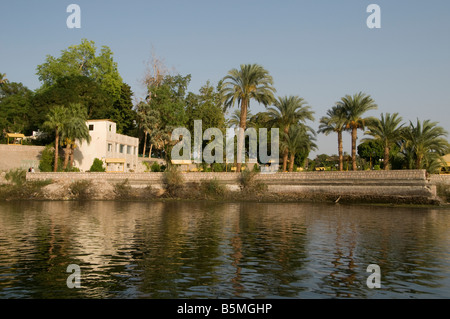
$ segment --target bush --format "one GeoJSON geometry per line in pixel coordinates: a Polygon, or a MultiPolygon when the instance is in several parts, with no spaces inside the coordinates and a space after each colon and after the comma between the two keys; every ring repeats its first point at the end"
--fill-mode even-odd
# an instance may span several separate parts
{"type": "Polygon", "coordinates": [[[220,184],[220,183],[215,177],[214,179],[201,182],[201,187],[200,189],[203,194],[205,194],[206,197],[219,199],[224,197],[225,193],[226,193],[226,189],[224,185],[220,184]]]}
{"type": "Polygon", "coordinates": [[[436,190],[437,192],[438,197],[447,202],[450,202],[450,185],[446,184],[437,184],[436,190]]]}
{"type": "Polygon", "coordinates": [[[52,146],[48,145],[47,145],[43,151],[41,157],[39,166],[39,170],[42,172],[52,172],[53,170],[54,154],[54,150],[52,146]]]}
{"type": "Polygon", "coordinates": [[[154,172],[161,172],[161,167],[158,162],[154,162],[151,166],[151,171],[154,172]]]}
{"type": "Polygon", "coordinates": [[[5,174],[5,179],[16,185],[20,186],[24,184],[26,181],[26,171],[22,169],[12,169],[5,174]]]}
{"type": "Polygon", "coordinates": [[[261,182],[255,181],[255,177],[258,173],[254,171],[246,170],[241,172],[240,181],[241,190],[245,192],[251,192],[256,193],[263,192],[267,190],[267,185],[261,182]]]}
{"type": "Polygon", "coordinates": [[[163,177],[163,185],[166,192],[169,196],[176,196],[179,190],[183,187],[183,183],[184,183],[182,174],[177,170],[176,166],[169,166],[167,170],[164,172],[163,177]]]}
{"type": "Polygon", "coordinates": [[[80,181],[75,181],[70,184],[69,189],[71,193],[76,199],[81,200],[86,200],[90,198],[90,189],[92,185],[92,181],[90,180],[78,180],[80,181]]]}
{"type": "Polygon", "coordinates": [[[124,181],[116,183],[114,186],[114,192],[116,196],[117,199],[130,199],[128,198],[132,197],[132,188],[127,178],[124,181]]]}
{"type": "Polygon", "coordinates": [[[90,172],[105,172],[105,168],[103,166],[103,161],[97,158],[95,158],[92,165],[90,169],[90,172]]]}

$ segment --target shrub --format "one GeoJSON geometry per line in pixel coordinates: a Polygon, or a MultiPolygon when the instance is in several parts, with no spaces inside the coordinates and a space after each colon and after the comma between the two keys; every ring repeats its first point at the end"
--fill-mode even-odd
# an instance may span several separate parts
{"type": "Polygon", "coordinates": [[[217,199],[221,198],[225,195],[226,191],[226,189],[224,185],[220,184],[220,183],[215,177],[214,179],[202,181],[201,184],[200,191],[208,197],[217,198],[217,199]]]}
{"type": "Polygon", "coordinates": [[[26,171],[22,169],[12,169],[5,174],[5,179],[16,185],[20,186],[24,184],[26,181],[26,171]]]}
{"type": "Polygon", "coordinates": [[[51,172],[53,171],[54,153],[53,147],[49,145],[48,144],[42,152],[39,166],[39,170],[42,172],[51,172]]]}
{"type": "Polygon", "coordinates": [[[450,202],[450,185],[446,184],[437,184],[436,190],[438,197],[447,202],[450,202]]]}
{"type": "Polygon", "coordinates": [[[90,169],[90,172],[105,172],[105,169],[103,165],[103,161],[97,158],[95,158],[92,165],[90,169]]]}
{"type": "Polygon", "coordinates": [[[72,184],[68,187],[71,193],[76,199],[81,200],[86,200],[90,198],[90,190],[92,185],[92,181],[90,180],[80,180],[70,183],[72,184]]]}
{"type": "Polygon", "coordinates": [[[163,185],[165,190],[168,195],[172,196],[176,196],[179,190],[183,187],[183,183],[184,183],[182,174],[177,170],[176,166],[169,166],[167,170],[164,172],[163,177],[163,185]]]}
{"type": "Polygon", "coordinates": [[[263,192],[267,190],[267,185],[261,182],[255,180],[255,177],[258,173],[254,171],[246,170],[241,172],[240,178],[240,182],[241,190],[247,192],[263,192]]]}
{"type": "Polygon", "coordinates": [[[114,192],[116,196],[117,199],[127,199],[131,197],[132,197],[132,188],[130,184],[128,179],[125,179],[124,181],[116,183],[114,186],[114,192]]]}
{"type": "Polygon", "coordinates": [[[161,167],[158,162],[154,162],[151,166],[151,171],[154,172],[161,172],[161,167]]]}

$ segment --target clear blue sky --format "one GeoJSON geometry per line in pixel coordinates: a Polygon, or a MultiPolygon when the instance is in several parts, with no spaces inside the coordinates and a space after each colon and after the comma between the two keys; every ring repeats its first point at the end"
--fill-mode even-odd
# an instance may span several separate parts
{"type": "MultiPolygon", "coordinates": [[[[83,37],[94,41],[99,49],[104,44],[112,49],[122,77],[132,88],[137,98],[142,97],[144,91],[140,81],[153,47],[157,55],[164,59],[166,65],[183,75],[192,74],[192,80],[189,90],[195,92],[209,80],[215,85],[229,70],[245,63],[258,63],[264,66],[274,78],[277,95],[298,95],[306,99],[316,113],[316,122],[310,126],[318,128],[318,120],[342,96],[362,91],[371,95],[380,107],[368,115],[378,116],[383,112],[399,112],[406,122],[417,118],[438,121],[450,133],[450,18],[450,0],[417,1],[413,0],[347,0],[287,1],[243,0],[237,1],[199,0],[161,1],[73,0],[11,1],[1,0],[0,5],[0,72],[5,73],[10,81],[22,82],[31,89],[37,89],[40,84],[35,74],[37,65],[44,62],[47,54],[57,56],[70,45],[79,44],[83,37]],[[67,29],[67,6],[73,2],[81,7],[81,29],[67,29]],[[381,29],[368,29],[366,7],[373,2],[381,7],[381,29]]],[[[336,136],[318,136],[319,153],[337,154],[336,136]]],[[[350,135],[344,134],[344,150],[350,153],[350,135]]],[[[254,104],[251,109],[254,114],[263,109],[254,104]]]]}

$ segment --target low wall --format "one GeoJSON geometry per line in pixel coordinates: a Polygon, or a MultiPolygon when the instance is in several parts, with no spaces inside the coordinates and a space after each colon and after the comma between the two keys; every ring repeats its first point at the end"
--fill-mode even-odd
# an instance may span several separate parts
{"type": "MultiPolygon", "coordinates": [[[[333,196],[337,198],[344,197],[379,199],[410,199],[419,201],[429,199],[435,199],[437,189],[424,170],[402,170],[398,171],[378,171],[316,172],[283,173],[269,174],[257,174],[254,179],[267,185],[268,193],[279,194],[299,194],[320,197],[333,196]]],[[[72,182],[77,180],[86,179],[96,181],[105,181],[111,183],[116,183],[128,179],[132,187],[143,187],[149,185],[156,188],[162,188],[162,181],[163,173],[87,173],[27,173],[27,180],[47,180],[72,182]]],[[[240,173],[212,173],[196,172],[194,173],[182,173],[185,184],[194,183],[199,183],[206,180],[216,179],[230,190],[238,190],[240,185],[239,179],[240,173]]]]}

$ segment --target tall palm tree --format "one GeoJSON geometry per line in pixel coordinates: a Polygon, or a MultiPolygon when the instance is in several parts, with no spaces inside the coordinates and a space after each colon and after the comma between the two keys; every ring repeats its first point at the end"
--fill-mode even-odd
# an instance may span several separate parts
{"type": "Polygon", "coordinates": [[[364,93],[360,92],[360,93],[352,95],[354,96],[347,95],[341,98],[337,105],[345,110],[347,116],[346,129],[351,130],[352,142],[352,169],[357,171],[356,155],[357,129],[364,129],[367,123],[374,119],[372,117],[364,118],[363,115],[368,111],[377,109],[378,107],[370,96],[364,93]]]}
{"type": "Polygon", "coordinates": [[[77,146],[77,143],[81,143],[85,141],[90,144],[91,138],[88,127],[86,123],[88,117],[87,113],[87,109],[81,104],[70,104],[67,110],[67,121],[63,126],[61,130],[61,138],[66,146],[65,153],[64,164],[63,169],[65,170],[68,166],[73,167],[73,158],[74,151],[77,146]]]}
{"type": "Polygon", "coordinates": [[[450,151],[450,146],[446,138],[448,136],[448,132],[443,129],[437,122],[432,122],[429,120],[424,120],[422,123],[418,118],[415,126],[410,120],[410,125],[403,130],[403,143],[402,148],[406,155],[408,157],[412,160],[416,169],[428,168],[427,165],[444,155],[450,151]]]}
{"type": "Polygon", "coordinates": [[[375,138],[373,139],[379,140],[383,143],[384,151],[384,169],[389,171],[390,167],[390,151],[393,145],[397,143],[401,140],[401,136],[403,124],[401,124],[402,119],[398,113],[391,114],[386,112],[387,115],[381,114],[381,119],[377,119],[372,122],[368,124],[368,131],[365,133],[375,138]]]}
{"type": "Polygon", "coordinates": [[[346,115],[345,111],[342,107],[338,106],[334,106],[329,110],[327,111],[327,115],[321,118],[318,133],[322,133],[328,135],[331,133],[337,133],[338,141],[339,166],[339,170],[343,172],[343,145],[342,134],[345,129],[346,121],[346,115]]]}
{"type": "Polygon", "coordinates": [[[288,134],[284,130],[281,134],[283,139],[280,142],[280,147],[283,152],[287,152],[290,156],[289,161],[289,172],[293,172],[295,157],[301,150],[308,153],[312,150],[316,149],[317,145],[314,143],[315,139],[314,135],[315,135],[314,131],[310,128],[303,124],[294,124],[289,127],[288,134]]]}
{"type": "MultiPolygon", "coordinates": [[[[241,114],[240,110],[236,109],[237,110],[234,110],[227,122],[228,127],[239,127],[240,123],[240,118],[241,114]]],[[[251,122],[250,122],[253,115],[250,110],[247,112],[246,121],[246,126],[251,127],[251,122]]]]}
{"type": "Polygon", "coordinates": [[[55,141],[54,164],[54,172],[57,172],[58,168],[59,150],[60,138],[61,132],[64,126],[67,122],[68,114],[67,109],[63,106],[57,105],[51,109],[47,115],[47,120],[43,123],[44,127],[50,130],[53,130],[55,134],[55,141]]]}
{"type": "Polygon", "coordinates": [[[9,81],[8,80],[6,77],[6,73],[0,73],[0,84],[3,84],[9,81]]]}
{"type": "MultiPolygon", "coordinates": [[[[269,119],[269,125],[273,127],[278,127],[285,133],[284,136],[288,136],[287,135],[291,126],[301,123],[305,123],[308,120],[314,121],[314,113],[303,98],[296,96],[287,96],[283,97],[280,97],[275,101],[273,106],[268,108],[267,112],[269,119]]],[[[286,171],[288,156],[288,150],[286,147],[283,152],[283,171],[286,171]]]]}
{"type": "Polygon", "coordinates": [[[244,139],[244,132],[246,128],[247,114],[250,107],[250,102],[252,99],[267,107],[275,100],[274,95],[276,91],[273,85],[273,80],[268,71],[258,64],[240,65],[240,69],[233,69],[229,71],[227,75],[223,78],[219,94],[223,97],[224,111],[233,106],[237,103],[241,110],[239,128],[240,126],[238,141],[237,168],[237,172],[241,172],[242,154],[242,150],[244,139]]]}

